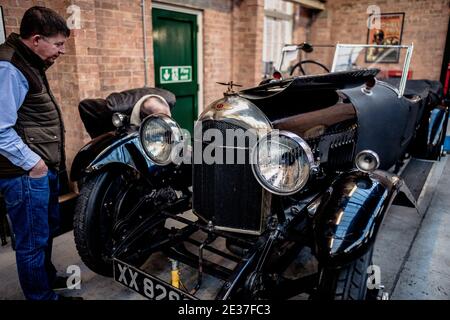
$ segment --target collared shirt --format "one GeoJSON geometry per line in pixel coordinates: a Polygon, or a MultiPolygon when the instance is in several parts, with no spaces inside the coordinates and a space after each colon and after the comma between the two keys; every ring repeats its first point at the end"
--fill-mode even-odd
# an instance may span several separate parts
{"type": "Polygon", "coordinates": [[[21,72],[9,62],[5,61],[0,61],[0,154],[6,157],[13,164],[27,171],[31,170],[41,158],[26,145],[13,128],[17,120],[17,113],[22,104],[29,89],[28,82],[21,72]]]}

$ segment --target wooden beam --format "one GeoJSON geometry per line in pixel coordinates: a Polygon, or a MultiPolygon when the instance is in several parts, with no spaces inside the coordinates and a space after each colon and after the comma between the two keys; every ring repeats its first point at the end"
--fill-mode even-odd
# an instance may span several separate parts
{"type": "Polygon", "coordinates": [[[286,0],[292,2],[297,3],[307,8],[319,10],[325,10],[325,3],[318,0],[286,0]]]}

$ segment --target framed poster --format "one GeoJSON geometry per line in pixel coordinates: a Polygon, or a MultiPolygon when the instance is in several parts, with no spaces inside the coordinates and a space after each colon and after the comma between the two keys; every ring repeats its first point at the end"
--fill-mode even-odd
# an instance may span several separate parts
{"type": "Polygon", "coordinates": [[[0,8],[0,44],[4,43],[6,39],[6,33],[4,20],[3,13],[3,9],[1,5],[0,8]]]}
{"type": "MultiPolygon", "coordinates": [[[[385,13],[381,14],[375,14],[371,16],[371,21],[377,21],[377,27],[369,25],[367,36],[367,44],[384,45],[401,45],[404,19],[404,13],[385,13]]],[[[368,48],[366,52],[366,62],[389,63],[398,63],[400,53],[399,50],[380,48],[368,48]]]]}

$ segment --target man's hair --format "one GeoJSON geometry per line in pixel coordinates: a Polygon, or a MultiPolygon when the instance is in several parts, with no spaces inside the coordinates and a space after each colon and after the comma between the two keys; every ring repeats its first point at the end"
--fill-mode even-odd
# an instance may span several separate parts
{"type": "Polygon", "coordinates": [[[57,13],[51,9],[45,7],[39,6],[35,6],[30,8],[25,12],[21,22],[20,31],[20,35],[22,39],[27,39],[37,34],[47,37],[51,37],[60,34],[66,37],[70,37],[70,30],[67,26],[66,21],[57,13]]]}

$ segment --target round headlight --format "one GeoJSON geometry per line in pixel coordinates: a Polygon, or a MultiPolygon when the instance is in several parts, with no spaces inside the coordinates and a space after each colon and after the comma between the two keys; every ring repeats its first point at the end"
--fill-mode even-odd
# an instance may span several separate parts
{"type": "Polygon", "coordinates": [[[145,118],[140,127],[140,141],[145,152],[150,159],[157,164],[162,165],[166,165],[172,162],[171,156],[173,148],[180,142],[182,141],[182,133],[180,128],[174,120],[168,116],[163,114],[154,114],[145,118]]]}
{"type": "Polygon", "coordinates": [[[303,188],[309,179],[310,171],[314,161],[313,155],[310,148],[306,142],[298,136],[289,132],[281,131],[282,132],[274,131],[263,137],[256,145],[252,152],[252,169],[255,176],[259,183],[266,189],[274,194],[285,195],[289,195],[297,192],[303,188]]]}
{"type": "Polygon", "coordinates": [[[379,156],[374,151],[368,150],[363,150],[356,155],[355,162],[356,167],[361,171],[369,173],[374,171],[378,168],[380,163],[379,156]]]}

